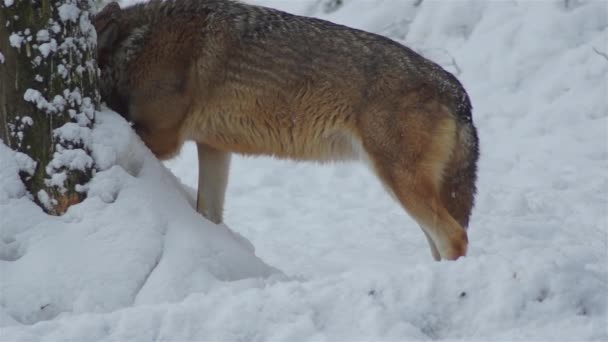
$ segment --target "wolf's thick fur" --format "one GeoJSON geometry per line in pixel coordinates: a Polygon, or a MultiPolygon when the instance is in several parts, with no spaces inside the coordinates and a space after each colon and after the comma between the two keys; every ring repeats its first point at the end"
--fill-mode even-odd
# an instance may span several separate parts
{"type": "Polygon", "coordinates": [[[305,160],[323,161],[361,159],[367,161],[389,191],[419,224],[426,235],[435,259],[455,259],[466,254],[467,243],[466,229],[474,201],[478,139],[472,122],[470,101],[464,89],[454,76],[404,46],[384,37],[320,20],[287,14],[276,10],[225,0],[155,0],[123,9],[113,2],[94,18],[99,42],[98,53],[101,72],[101,95],[110,107],[135,123],[136,130],[148,147],[161,159],[176,153],[185,140],[195,140],[199,153],[198,211],[214,222],[221,222],[231,152],[305,160]]]}

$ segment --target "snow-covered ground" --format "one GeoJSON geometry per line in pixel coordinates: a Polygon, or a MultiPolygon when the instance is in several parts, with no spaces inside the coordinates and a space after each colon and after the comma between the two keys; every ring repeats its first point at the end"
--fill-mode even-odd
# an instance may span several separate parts
{"type": "Polygon", "coordinates": [[[226,227],[209,224],[193,209],[198,167],[193,145],[186,145],[180,156],[164,165],[156,160],[119,116],[110,112],[99,113],[93,136],[95,159],[101,169],[89,186],[89,198],[62,217],[48,217],[28,199],[16,173],[24,161],[2,144],[0,150],[0,341],[195,340],[239,341],[466,340],[608,340],[608,1],[489,1],[473,0],[443,1],[387,0],[344,0],[344,7],[330,13],[317,1],[257,0],[261,4],[322,18],[390,36],[437,61],[460,78],[471,95],[481,143],[477,202],[469,229],[470,255],[455,262],[433,262],[423,234],[362,164],[314,165],[260,158],[234,158],[227,198],[226,227]]]}

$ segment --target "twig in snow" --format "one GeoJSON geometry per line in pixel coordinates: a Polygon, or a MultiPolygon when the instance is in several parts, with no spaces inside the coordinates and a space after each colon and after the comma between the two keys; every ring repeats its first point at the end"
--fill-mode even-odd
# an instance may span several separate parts
{"type": "MultiPolygon", "coordinates": [[[[452,55],[447,49],[443,48],[430,48],[428,49],[423,49],[421,50],[415,49],[415,51],[422,55],[427,57],[429,56],[429,52],[434,50],[439,51],[446,55],[450,60],[450,63],[442,63],[433,58],[430,59],[434,60],[440,64],[445,67],[453,67],[455,71],[455,76],[460,76],[462,72],[462,70],[455,59],[452,55]]],[[[414,46],[417,44],[413,44],[414,46]]]]}
{"type": "Polygon", "coordinates": [[[604,52],[599,51],[597,48],[593,47],[592,48],[594,52],[608,61],[608,54],[604,52]]]}
{"type": "Polygon", "coordinates": [[[462,72],[461,68],[460,68],[455,59],[450,53],[446,51],[446,52],[450,58],[452,62],[451,64],[456,70],[456,76],[459,76],[462,72]]]}

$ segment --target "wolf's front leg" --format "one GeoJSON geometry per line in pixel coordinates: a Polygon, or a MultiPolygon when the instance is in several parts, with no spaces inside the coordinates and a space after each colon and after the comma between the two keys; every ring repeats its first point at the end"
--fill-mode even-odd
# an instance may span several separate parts
{"type": "Polygon", "coordinates": [[[230,153],[216,149],[203,143],[197,143],[199,167],[198,192],[197,199],[197,211],[214,223],[218,224],[223,222],[223,209],[230,162],[230,153]]]}

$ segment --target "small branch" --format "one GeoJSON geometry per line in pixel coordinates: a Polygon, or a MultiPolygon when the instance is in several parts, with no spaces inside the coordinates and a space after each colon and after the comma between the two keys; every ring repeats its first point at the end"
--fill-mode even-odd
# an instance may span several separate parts
{"type": "Polygon", "coordinates": [[[455,59],[450,53],[446,51],[446,52],[450,58],[452,62],[452,64],[451,64],[456,70],[456,76],[460,76],[460,75],[462,72],[461,68],[460,68],[455,59]]]}
{"type": "MultiPolygon", "coordinates": [[[[455,71],[455,76],[461,76],[462,70],[458,64],[456,60],[448,50],[444,48],[428,48],[430,49],[414,50],[418,53],[425,57],[429,58],[435,62],[445,67],[453,67],[455,71]],[[439,59],[430,57],[428,52],[433,51],[433,50],[442,52],[446,57],[450,59],[450,63],[442,63],[439,59]]],[[[414,46],[417,44],[413,44],[414,46]]]]}
{"type": "Polygon", "coordinates": [[[405,39],[406,34],[412,21],[411,19],[403,19],[398,21],[390,23],[377,32],[381,34],[390,37],[401,39],[405,39]]]}
{"type": "Polygon", "coordinates": [[[599,50],[594,47],[592,47],[593,51],[598,55],[602,57],[608,61],[608,54],[604,52],[599,51],[599,50]]]}

